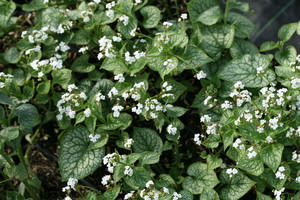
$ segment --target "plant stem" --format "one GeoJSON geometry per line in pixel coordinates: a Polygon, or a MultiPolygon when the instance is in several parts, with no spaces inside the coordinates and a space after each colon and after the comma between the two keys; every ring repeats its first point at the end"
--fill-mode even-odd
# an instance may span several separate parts
{"type": "Polygon", "coordinates": [[[40,128],[38,128],[35,132],[32,138],[31,139],[31,140],[28,145],[26,149],[25,155],[24,158],[26,166],[29,166],[29,155],[32,149],[33,144],[35,143],[36,139],[39,134],[40,130],[39,132],[40,128]]]}
{"type": "Polygon", "coordinates": [[[11,162],[11,158],[10,160],[9,156],[6,155],[5,152],[1,152],[0,155],[8,162],[10,166],[13,166],[14,164],[12,160],[11,162]]]}
{"type": "Polygon", "coordinates": [[[226,3],[225,11],[224,16],[224,23],[226,24],[227,23],[227,19],[229,11],[229,4],[230,0],[227,0],[226,3]]]}

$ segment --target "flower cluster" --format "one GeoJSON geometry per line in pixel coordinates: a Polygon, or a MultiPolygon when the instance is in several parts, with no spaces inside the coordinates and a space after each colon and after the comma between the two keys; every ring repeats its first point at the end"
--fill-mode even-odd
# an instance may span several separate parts
{"type": "MultiPolygon", "coordinates": [[[[59,113],[56,117],[58,120],[62,120],[64,115],[65,116],[71,118],[75,118],[76,114],[76,109],[80,109],[82,104],[87,100],[87,97],[85,93],[77,91],[78,87],[77,87],[73,84],[68,86],[68,92],[67,92],[61,96],[61,99],[57,102],[57,106],[59,113]]],[[[84,112],[86,112],[85,115],[87,115],[87,111],[84,112]]]]}
{"type": "Polygon", "coordinates": [[[5,87],[6,84],[12,81],[13,75],[9,74],[5,74],[4,72],[0,72],[0,89],[5,87]]]}

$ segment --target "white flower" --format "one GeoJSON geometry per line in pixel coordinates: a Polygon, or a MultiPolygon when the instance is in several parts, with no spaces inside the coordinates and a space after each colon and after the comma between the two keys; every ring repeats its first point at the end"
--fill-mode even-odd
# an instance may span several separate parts
{"type": "Polygon", "coordinates": [[[90,134],[89,137],[90,141],[94,143],[97,142],[98,138],[99,140],[101,136],[100,134],[94,134],[96,135],[90,134]]]}
{"type": "Polygon", "coordinates": [[[235,148],[238,148],[241,142],[242,142],[240,138],[237,138],[233,144],[234,149],[235,148]]]}
{"type": "Polygon", "coordinates": [[[102,101],[100,100],[105,100],[105,96],[100,92],[98,92],[95,96],[95,100],[98,102],[102,101]]]}
{"type": "Polygon", "coordinates": [[[272,143],[273,141],[272,137],[270,136],[269,135],[266,139],[267,143],[272,143]]]}
{"type": "Polygon", "coordinates": [[[99,4],[101,1],[102,0],[92,0],[96,3],[99,4]]]}
{"type": "Polygon", "coordinates": [[[217,124],[214,124],[207,126],[207,128],[206,132],[209,136],[210,134],[215,135],[217,132],[217,124]]]}
{"type": "Polygon", "coordinates": [[[59,46],[56,47],[55,51],[61,50],[59,51],[65,52],[69,50],[70,48],[65,42],[61,42],[60,41],[59,46]]]}
{"type": "Polygon", "coordinates": [[[296,89],[300,87],[300,79],[298,78],[294,78],[291,80],[292,88],[295,89],[296,89]]]}
{"type": "Polygon", "coordinates": [[[121,112],[124,108],[125,107],[118,105],[116,105],[112,107],[112,111],[115,111],[113,113],[113,117],[119,117],[120,115],[120,110],[121,112]]]}
{"type": "Polygon", "coordinates": [[[134,141],[132,138],[129,138],[129,140],[128,138],[124,144],[125,149],[126,148],[130,148],[132,145],[134,141]]]}
{"type": "Polygon", "coordinates": [[[134,63],[136,60],[137,59],[133,56],[130,56],[130,52],[126,51],[128,52],[125,52],[125,61],[126,61],[130,64],[134,63]]]}
{"type": "Polygon", "coordinates": [[[42,72],[38,72],[38,77],[40,78],[44,76],[44,73],[42,72]]]}
{"type": "Polygon", "coordinates": [[[164,61],[163,65],[169,67],[169,68],[173,68],[175,65],[172,60],[173,59],[169,59],[166,61],[164,61]]]}
{"type": "Polygon", "coordinates": [[[154,185],[154,182],[151,180],[149,180],[145,185],[146,188],[150,188],[151,185],[154,185]]]}
{"type": "Polygon", "coordinates": [[[285,189],[284,186],[282,189],[278,190],[274,190],[274,195],[276,200],[281,200],[281,197],[280,196],[285,189]]]}
{"type": "Polygon", "coordinates": [[[67,184],[69,187],[75,191],[75,186],[78,181],[77,179],[73,178],[69,178],[67,184]]]}
{"type": "Polygon", "coordinates": [[[246,150],[248,151],[247,155],[249,159],[255,158],[257,154],[256,150],[255,152],[253,146],[252,146],[246,150]]]}
{"type": "Polygon", "coordinates": [[[163,27],[164,25],[167,29],[168,28],[173,25],[172,23],[168,22],[163,22],[163,27]]]}
{"type": "Polygon", "coordinates": [[[68,92],[72,92],[74,89],[78,89],[78,87],[74,84],[70,84],[70,86],[69,84],[67,88],[68,92]]]}
{"type": "Polygon", "coordinates": [[[124,196],[124,200],[126,200],[133,197],[134,191],[130,191],[132,192],[128,193],[124,196]]]}
{"type": "Polygon", "coordinates": [[[169,189],[165,187],[163,187],[163,192],[169,194],[169,189]]]}
{"type": "Polygon", "coordinates": [[[212,96],[208,96],[203,102],[204,105],[207,105],[209,100],[212,99],[212,96]]]}
{"type": "Polygon", "coordinates": [[[269,120],[269,126],[274,130],[276,130],[278,128],[278,124],[279,118],[275,117],[275,118],[269,120]]]}
{"type": "Polygon", "coordinates": [[[237,89],[243,89],[244,88],[244,84],[240,81],[238,81],[234,84],[234,88],[237,89]]]}
{"type": "Polygon", "coordinates": [[[200,71],[196,74],[196,76],[198,80],[203,79],[207,77],[207,74],[203,71],[202,70],[200,71]]]}
{"type": "Polygon", "coordinates": [[[300,183],[300,176],[296,177],[295,181],[296,183],[300,183]]]}
{"type": "Polygon", "coordinates": [[[111,97],[118,94],[118,90],[114,87],[109,91],[108,96],[109,98],[113,98],[111,97]]]}
{"type": "Polygon", "coordinates": [[[181,196],[183,195],[176,193],[178,192],[173,192],[173,196],[172,200],[177,200],[183,197],[181,196]]]}
{"type": "Polygon", "coordinates": [[[72,200],[72,198],[68,196],[67,196],[63,199],[66,200],[72,200]]]}
{"type": "Polygon", "coordinates": [[[285,167],[281,166],[278,168],[278,171],[283,172],[285,171],[285,167]]]}
{"type": "Polygon", "coordinates": [[[82,47],[77,51],[80,53],[84,53],[88,50],[88,46],[84,47],[82,47]]]}
{"type": "Polygon", "coordinates": [[[187,13],[182,13],[180,17],[185,20],[185,19],[189,18],[188,17],[187,13]]]}
{"type": "Polygon", "coordinates": [[[136,28],[132,30],[131,29],[130,35],[134,37],[135,35],[136,28]]]}
{"type": "Polygon", "coordinates": [[[124,82],[125,80],[125,79],[122,73],[120,74],[118,74],[114,76],[114,80],[117,80],[119,82],[124,82]]]}
{"type": "Polygon", "coordinates": [[[109,180],[111,180],[111,175],[106,175],[102,177],[101,184],[105,186],[107,186],[109,184],[109,180]]]}
{"type": "Polygon", "coordinates": [[[263,67],[259,67],[256,69],[257,73],[257,74],[261,74],[264,70],[263,67]]]}
{"type": "Polygon", "coordinates": [[[116,5],[115,1],[110,2],[112,3],[107,3],[106,6],[107,9],[111,9],[116,5]]]}
{"type": "Polygon", "coordinates": [[[211,122],[211,117],[208,115],[203,115],[202,117],[201,115],[200,122],[207,123],[211,122]]]}
{"type": "Polygon", "coordinates": [[[122,40],[122,38],[117,36],[113,36],[113,38],[112,38],[114,42],[121,42],[122,40]]]}
{"type": "Polygon", "coordinates": [[[129,166],[125,166],[124,173],[124,175],[132,176],[133,174],[133,169],[129,166]]]}
{"type": "Polygon", "coordinates": [[[175,135],[177,132],[177,128],[175,127],[171,124],[169,126],[168,124],[167,131],[168,133],[172,135],[175,135]]]}
{"type": "Polygon", "coordinates": [[[142,3],[142,0],[135,0],[135,5],[142,3]]]}
{"type": "Polygon", "coordinates": [[[226,102],[225,100],[223,104],[221,104],[221,108],[225,110],[228,109],[232,109],[233,107],[232,103],[230,101],[226,100],[226,102]]]}
{"type": "Polygon", "coordinates": [[[226,172],[229,176],[230,178],[234,175],[238,173],[238,170],[234,168],[228,168],[226,171],[226,172]]]}
{"type": "Polygon", "coordinates": [[[91,116],[91,112],[90,108],[88,108],[84,110],[84,114],[86,117],[90,117],[91,116]]]}
{"type": "Polygon", "coordinates": [[[194,139],[193,139],[196,144],[200,146],[201,144],[200,136],[202,136],[198,133],[194,135],[194,139]]]}
{"type": "Polygon", "coordinates": [[[118,19],[126,26],[127,26],[129,21],[129,17],[125,15],[123,15],[118,19]]]}
{"type": "Polygon", "coordinates": [[[283,180],[285,178],[285,174],[281,173],[283,172],[277,171],[275,174],[276,178],[283,180]]]}

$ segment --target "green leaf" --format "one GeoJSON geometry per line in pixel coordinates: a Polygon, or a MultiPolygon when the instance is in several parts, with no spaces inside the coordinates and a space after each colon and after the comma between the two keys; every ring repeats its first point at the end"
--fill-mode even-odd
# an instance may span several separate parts
{"type": "Polygon", "coordinates": [[[176,184],[174,180],[170,175],[166,174],[161,174],[159,175],[159,179],[155,184],[155,185],[157,188],[170,187],[175,186],[176,184]]]}
{"type": "Polygon", "coordinates": [[[40,121],[40,116],[36,107],[30,104],[23,104],[19,106],[18,106],[15,111],[15,115],[18,116],[18,120],[21,126],[25,127],[26,128],[31,128],[39,124],[41,120],[40,121]]]}
{"type": "Polygon", "coordinates": [[[275,79],[275,73],[270,69],[268,69],[269,63],[270,65],[270,60],[268,56],[263,55],[259,54],[255,54],[253,55],[245,55],[238,59],[235,59],[230,62],[224,66],[223,67],[219,72],[219,77],[224,80],[228,81],[233,82],[241,81],[246,87],[251,87],[253,88],[258,87],[262,87],[266,86],[275,79]],[[265,72],[261,74],[257,74],[257,69],[258,67],[262,67],[264,71],[265,72]]]}
{"type": "Polygon", "coordinates": [[[149,171],[148,171],[142,167],[135,167],[133,170],[133,175],[131,176],[126,176],[124,179],[127,185],[128,184],[131,188],[135,189],[144,188],[146,183],[150,180],[151,180],[151,175],[150,177],[149,171]]]}
{"type": "Polygon", "coordinates": [[[203,50],[194,45],[188,45],[185,50],[183,56],[184,60],[185,58],[184,64],[190,69],[195,69],[201,66],[211,62],[213,61],[203,50]]]}
{"type": "Polygon", "coordinates": [[[272,198],[271,197],[264,194],[262,194],[262,193],[257,191],[256,200],[272,200],[272,198]]]}
{"type": "Polygon", "coordinates": [[[157,133],[153,130],[146,128],[142,128],[134,127],[133,132],[133,139],[134,141],[133,148],[135,152],[142,152],[146,151],[157,152],[161,152],[162,150],[163,144],[161,139],[157,133]]]}
{"type": "Polygon", "coordinates": [[[259,52],[256,46],[252,43],[246,40],[240,39],[236,38],[238,39],[235,39],[230,49],[230,53],[233,58],[237,58],[242,56],[246,54],[255,54],[259,53],[259,52]]]}
{"type": "Polygon", "coordinates": [[[142,155],[141,160],[140,158],[142,165],[149,164],[154,164],[159,162],[160,157],[161,153],[155,152],[143,152],[142,155]]]}
{"type": "Polygon", "coordinates": [[[246,17],[245,16],[238,13],[233,12],[229,12],[227,20],[232,24],[235,26],[235,36],[241,38],[246,38],[250,36],[251,34],[255,29],[255,25],[246,17]]]}
{"type": "Polygon", "coordinates": [[[262,149],[261,154],[262,159],[266,165],[272,169],[274,173],[275,173],[281,162],[282,154],[284,147],[282,144],[278,143],[274,144],[269,144],[265,147],[262,149]]]}
{"type": "Polygon", "coordinates": [[[210,170],[212,170],[221,166],[223,162],[222,159],[216,156],[214,156],[208,155],[207,160],[207,168],[210,170]]]}
{"type": "Polygon", "coordinates": [[[144,18],[143,22],[142,23],[144,28],[148,28],[147,29],[156,27],[160,21],[161,17],[160,11],[157,7],[153,6],[144,6],[140,11],[140,12],[144,18]]]}
{"type": "Polygon", "coordinates": [[[17,126],[10,126],[12,127],[7,127],[1,130],[0,133],[0,138],[2,138],[6,141],[10,141],[16,139],[19,135],[19,127],[17,126]]]}
{"type": "Polygon", "coordinates": [[[229,6],[228,4],[229,9],[237,9],[244,12],[248,12],[249,10],[249,3],[236,1],[235,0],[233,1],[229,1],[229,6]]]}
{"type": "Polygon", "coordinates": [[[1,92],[0,93],[0,104],[8,105],[12,105],[12,99],[5,94],[1,92]]]}
{"type": "Polygon", "coordinates": [[[52,75],[51,73],[53,79],[52,84],[57,84],[61,85],[64,89],[66,89],[72,77],[72,71],[69,69],[60,69],[52,71],[52,75]]]}
{"type": "Polygon", "coordinates": [[[23,4],[22,7],[23,10],[29,12],[35,11],[45,8],[47,8],[47,6],[48,5],[44,4],[44,0],[33,0],[28,4],[23,4]]]}
{"type": "MultiPolygon", "coordinates": [[[[168,57],[167,55],[161,54],[159,55],[153,55],[153,56],[148,55],[148,65],[151,70],[156,71],[160,74],[160,75],[163,80],[165,76],[169,74],[174,70],[177,68],[178,64],[178,59],[175,57],[168,57]],[[168,60],[172,63],[172,66],[167,66],[163,64],[168,60]]],[[[157,50],[156,48],[155,50],[157,50]]]]}
{"type": "Polygon", "coordinates": [[[214,60],[218,60],[221,55],[221,52],[225,49],[226,49],[230,48],[234,40],[234,35],[235,31],[234,30],[234,26],[229,25],[225,24],[218,24],[216,25],[210,26],[206,26],[202,27],[201,32],[203,37],[202,39],[201,46],[204,51],[214,60]]]}
{"type": "Polygon", "coordinates": [[[279,47],[279,46],[276,42],[272,41],[267,41],[263,43],[262,43],[260,47],[260,50],[261,52],[268,51],[272,50],[279,47]]]}
{"type": "Polygon", "coordinates": [[[118,74],[128,72],[128,69],[125,64],[123,60],[124,59],[116,58],[106,58],[103,63],[102,62],[101,68],[114,73],[115,75],[118,74]]]}
{"type": "Polygon", "coordinates": [[[167,109],[167,115],[170,117],[180,117],[185,114],[188,110],[188,109],[181,107],[175,106],[171,106],[173,107],[169,107],[165,108],[167,109]]]}
{"type": "Polygon", "coordinates": [[[37,88],[36,88],[38,93],[41,94],[48,94],[49,91],[51,86],[51,82],[52,81],[48,80],[46,81],[45,81],[41,83],[38,84],[37,88]]]}
{"type": "Polygon", "coordinates": [[[91,72],[95,69],[95,65],[89,63],[89,57],[86,53],[85,55],[83,55],[77,58],[74,62],[71,67],[71,70],[75,71],[73,72],[87,73],[91,72]]]}
{"type": "Polygon", "coordinates": [[[288,178],[290,173],[290,169],[288,165],[282,165],[285,167],[285,171],[282,173],[285,175],[284,179],[282,179],[276,178],[275,173],[271,170],[273,169],[268,169],[268,168],[264,170],[264,173],[260,175],[260,179],[261,178],[267,183],[271,186],[278,190],[279,189],[281,189],[285,184],[288,178]]]}
{"type": "Polygon", "coordinates": [[[263,173],[264,170],[264,166],[262,160],[261,160],[259,155],[258,154],[255,158],[249,159],[246,153],[244,155],[239,158],[237,167],[238,167],[243,170],[244,170],[250,174],[257,176],[258,176],[263,173]]]}
{"type": "Polygon", "coordinates": [[[164,97],[163,100],[168,103],[172,103],[176,102],[181,95],[187,90],[187,87],[183,85],[183,84],[172,79],[167,79],[166,82],[168,82],[169,87],[170,86],[172,86],[172,90],[170,90],[170,94],[171,93],[175,96],[173,97],[164,97]]]}
{"type": "Polygon", "coordinates": [[[281,27],[278,32],[278,37],[280,40],[285,42],[289,40],[293,35],[296,32],[298,24],[296,23],[289,23],[291,24],[286,24],[281,27]]]}
{"type": "Polygon", "coordinates": [[[124,23],[120,21],[117,23],[117,30],[127,39],[129,39],[135,36],[132,35],[132,31],[136,30],[137,26],[137,22],[138,23],[136,18],[135,17],[130,15],[131,16],[127,16],[129,17],[128,24],[126,25],[122,24],[124,23]]]}
{"type": "Polygon", "coordinates": [[[120,116],[118,117],[113,117],[113,115],[108,113],[106,123],[104,124],[99,125],[99,129],[100,128],[104,130],[118,130],[116,129],[124,130],[129,127],[132,121],[132,116],[130,114],[124,113],[120,113],[120,116]]]}
{"type": "Polygon", "coordinates": [[[221,17],[221,10],[219,5],[217,1],[215,0],[193,0],[188,3],[188,10],[190,17],[191,22],[194,24],[198,22],[200,22],[206,25],[212,25],[218,22],[218,21],[221,17]]]}
{"type": "Polygon", "coordinates": [[[103,193],[104,194],[100,196],[99,200],[115,200],[118,196],[120,192],[121,188],[120,186],[115,186],[112,188],[107,190],[103,193]]]}
{"type": "Polygon", "coordinates": [[[275,69],[275,71],[278,76],[288,78],[294,76],[294,72],[295,73],[291,67],[285,66],[276,66],[275,69]]]}
{"type": "Polygon", "coordinates": [[[12,47],[8,49],[4,54],[4,60],[9,63],[13,64],[17,63],[20,59],[22,55],[22,52],[17,49],[18,48],[12,47]]]}
{"type": "Polygon", "coordinates": [[[91,32],[85,29],[81,30],[79,30],[74,33],[74,36],[70,42],[70,43],[78,45],[88,45],[93,35],[92,36],[91,32]]]}
{"type": "Polygon", "coordinates": [[[187,173],[189,176],[185,178],[183,184],[182,182],[183,189],[187,190],[193,194],[200,194],[202,193],[204,188],[209,188],[211,189],[215,187],[219,182],[219,181],[214,171],[207,168],[207,165],[199,162],[197,162],[190,165],[187,170],[187,173]]]}
{"type": "Polygon", "coordinates": [[[225,185],[221,190],[219,194],[221,199],[226,200],[237,200],[244,196],[251,188],[255,183],[255,182],[251,180],[246,176],[241,173],[236,174],[234,175],[230,178],[228,174],[226,174],[226,170],[223,170],[220,176],[221,183],[225,184],[225,185]]]}
{"type": "Polygon", "coordinates": [[[275,53],[275,57],[276,61],[282,65],[290,66],[289,65],[289,64],[296,61],[297,51],[295,47],[293,46],[287,46],[286,48],[280,51],[278,51],[275,53]]]}
{"type": "Polygon", "coordinates": [[[220,6],[218,5],[216,6],[214,6],[208,9],[201,13],[199,17],[197,18],[197,22],[200,22],[206,25],[212,25],[216,23],[217,23],[221,16],[222,15],[220,6]]]}
{"type": "Polygon", "coordinates": [[[0,5],[0,28],[5,28],[16,8],[16,4],[12,1],[2,1],[0,5]]]}
{"type": "Polygon", "coordinates": [[[113,179],[115,183],[116,183],[122,179],[125,175],[124,173],[125,167],[125,165],[123,164],[118,164],[113,170],[113,179]]]}
{"type": "Polygon", "coordinates": [[[190,192],[186,190],[181,190],[183,191],[180,191],[181,196],[182,194],[182,198],[179,200],[193,200],[193,196],[190,192]]]}
{"type": "Polygon", "coordinates": [[[95,171],[101,164],[103,158],[105,154],[105,148],[97,149],[89,149],[89,143],[90,145],[89,136],[89,131],[83,126],[77,126],[70,129],[66,132],[63,135],[60,142],[61,146],[59,153],[59,167],[63,180],[66,180],[71,177],[81,179],[89,175],[95,171]]]}
{"type": "Polygon", "coordinates": [[[219,200],[219,196],[217,192],[213,189],[208,188],[204,188],[204,189],[200,197],[200,200],[219,200]]]}

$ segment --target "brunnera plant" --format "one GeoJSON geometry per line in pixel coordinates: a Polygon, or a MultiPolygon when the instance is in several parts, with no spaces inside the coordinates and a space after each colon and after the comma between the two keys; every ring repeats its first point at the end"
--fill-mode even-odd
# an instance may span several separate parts
{"type": "Polygon", "coordinates": [[[130,0],[92,0],[88,1],[52,0],[33,0],[29,3],[18,4],[13,1],[0,0],[0,33],[3,46],[0,56],[1,65],[0,80],[0,161],[2,182],[10,188],[18,186],[18,190],[7,191],[0,196],[4,199],[40,199],[41,182],[30,166],[31,150],[45,132],[52,138],[57,138],[59,169],[62,181],[66,181],[66,186],[62,188],[66,200],[76,199],[97,200],[131,199],[160,200],[227,200],[250,199],[265,200],[300,199],[300,115],[300,59],[294,46],[287,46],[286,42],[294,35],[300,35],[300,22],[285,24],[278,32],[278,41],[267,41],[258,48],[247,39],[256,27],[244,14],[249,12],[249,4],[236,0],[219,1],[215,0],[192,0],[186,3],[174,2],[174,6],[167,7],[166,1],[130,0]],[[95,187],[89,187],[79,180],[93,177],[95,187]]]}

